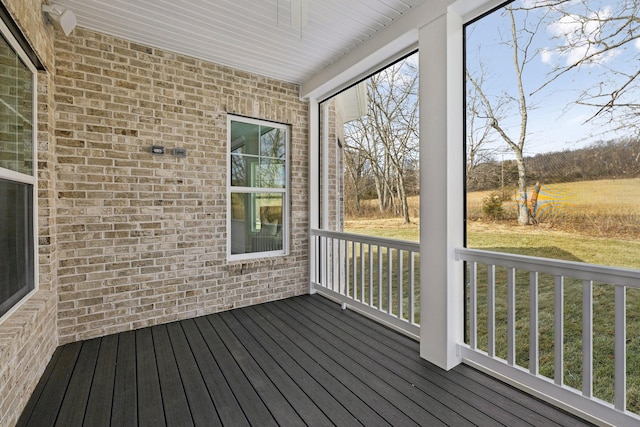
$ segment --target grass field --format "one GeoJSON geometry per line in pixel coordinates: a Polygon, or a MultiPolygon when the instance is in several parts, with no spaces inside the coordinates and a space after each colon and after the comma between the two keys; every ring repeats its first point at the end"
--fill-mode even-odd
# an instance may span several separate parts
{"type": "MultiPolygon", "coordinates": [[[[535,226],[520,226],[515,221],[514,201],[503,202],[503,209],[507,212],[506,221],[489,221],[482,217],[482,201],[490,192],[467,193],[467,246],[473,248],[636,269],[640,269],[640,179],[628,179],[543,185],[540,194],[540,223],[535,226]]],[[[613,286],[594,283],[594,396],[612,403],[613,395],[613,335],[614,303],[613,286]]],[[[567,279],[565,283],[565,304],[564,383],[581,390],[582,348],[581,282],[567,279]]],[[[640,290],[627,290],[627,397],[629,410],[640,413],[640,301],[640,290]]],[[[411,224],[403,224],[401,219],[385,217],[374,210],[376,205],[372,202],[366,217],[346,219],[344,231],[414,241],[419,241],[419,218],[413,216],[411,224]]],[[[539,311],[540,372],[553,379],[554,354],[553,329],[553,277],[541,275],[539,287],[539,311]]],[[[516,281],[517,315],[516,335],[517,363],[527,369],[529,361],[529,298],[528,273],[518,272],[516,281]]],[[[496,317],[496,345],[499,357],[506,357],[506,285],[506,271],[497,269],[496,317]]],[[[479,273],[479,348],[487,350],[486,307],[486,273],[479,273]]],[[[418,213],[418,200],[414,197],[410,202],[410,212],[418,213]]]]}

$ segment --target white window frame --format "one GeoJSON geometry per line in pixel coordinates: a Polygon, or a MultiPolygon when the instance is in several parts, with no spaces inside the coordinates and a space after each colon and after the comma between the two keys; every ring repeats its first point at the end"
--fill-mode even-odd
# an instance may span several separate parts
{"type": "Polygon", "coordinates": [[[226,223],[227,233],[227,261],[233,261],[250,260],[276,256],[285,256],[289,254],[289,241],[290,219],[289,211],[290,199],[290,157],[291,135],[291,126],[283,123],[230,114],[227,114],[227,148],[226,152],[227,160],[227,219],[226,223]],[[284,188],[272,188],[250,187],[232,186],[231,183],[232,176],[231,172],[232,164],[231,160],[232,146],[231,132],[232,126],[232,122],[240,122],[260,126],[267,126],[283,130],[285,133],[285,184],[284,188]],[[283,197],[282,216],[283,220],[281,232],[282,236],[282,250],[253,252],[240,254],[232,254],[232,238],[231,234],[232,222],[232,210],[231,201],[233,193],[261,193],[265,194],[270,193],[281,193],[283,197]]]}
{"type": "Polygon", "coordinates": [[[33,295],[39,290],[39,278],[38,237],[38,192],[37,179],[38,175],[37,160],[37,136],[38,132],[37,113],[37,96],[38,92],[37,83],[38,70],[14,36],[6,24],[0,19],[0,32],[2,36],[27,68],[32,72],[32,125],[33,129],[32,136],[32,174],[30,175],[14,171],[0,167],[0,179],[31,185],[33,189],[32,194],[33,199],[32,226],[33,241],[32,246],[33,268],[33,289],[12,306],[5,314],[0,317],[0,325],[9,318],[33,295]]]}

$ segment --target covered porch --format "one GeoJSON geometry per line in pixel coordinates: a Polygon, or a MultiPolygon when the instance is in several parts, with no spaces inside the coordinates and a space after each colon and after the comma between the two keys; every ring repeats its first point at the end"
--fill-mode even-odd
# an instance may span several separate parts
{"type": "MultiPolygon", "coordinates": [[[[625,291],[640,286],[640,272],[477,252],[464,248],[462,74],[462,25],[499,3],[495,1],[412,1],[399,12],[390,6],[371,31],[323,57],[314,67],[310,60],[329,35],[346,40],[330,22],[308,46],[294,27],[280,32],[280,2],[270,1],[273,23],[256,31],[267,11],[263,4],[251,26],[227,25],[230,20],[242,21],[256,2],[226,2],[223,8],[193,0],[192,7],[157,11],[157,1],[143,1],[129,20],[131,31],[113,34],[98,25],[108,16],[91,2],[59,0],[85,17],[71,37],[65,37],[42,19],[41,1],[3,0],[46,66],[33,75],[38,81],[38,177],[34,252],[39,256],[34,275],[40,278],[32,293],[0,322],[0,424],[5,425],[226,425],[588,425],[576,413],[601,424],[635,425],[639,417],[627,410],[627,373],[625,291]],[[329,192],[321,169],[320,102],[355,83],[381,65],[420,49],[420,151],[421,243],[357,237],[328,224],[330,206],[341,195],[329,192]],[[582,281],[585,319],[593,316],[593,284],[601,282],[615,290],[615,400],[606,403],[594,398],[590,320],[584,323],[583,389],[577,390],[539,373],[537,334],[530,343],[530,367],[524,368],[516,362],[516,273],[529,275],[532,296],[538,291],[538,275],[549,275],[557,290],[554,323],[556,372],[563,372],[563,287],[566,279],[582,281]],[[232,154],[231,117],[283,124],[289,134],[282,220],[290,221],[283,246],[254,244],[265,254],[232,258],[232,154]],[[495,292],[508,294],[506,344],[496,343],[495,292]],[[196,22],[208,28],[223,28],[227,32],[195,44],[196,22]],[[157,42],[161,36],[177,39],[171,30],[187,29],[181,40],[196,51],[157,42]],[[225,51],[209,41],[241,39],[254,56],[233,46],[225,51]],[[478,288],[486,289],[488,319],[478,317],[478,288]],[[228,60],[202,55],[204,45],[227,54],[228,60]],[[495,267],[509,271],[506,281],[495,280],[495,267]],[[145,31],[150,27],[149,39],[134,39],[145,31]],[[478,283],[478,268],[489,271],[478,283]],[[486,332],[487,347],[476,340],[486,332]],[[265,57],[278,63],[271,69],[265,57]]],[[[341,9],[342,17],[365,16],[369,3],[359,2],[361,15],[341,9]]],[[[128,9],[118,0],[119,10],[108,13],[111,25],[128,9]]],[[[538,332],[539,318],[532,316],[530,330],[538,332]]],[[[539,309],[534,296],[528,303],[532,314],[539,309]]],[[[257,226],[248,237],[258,238],[257,226]]]]}

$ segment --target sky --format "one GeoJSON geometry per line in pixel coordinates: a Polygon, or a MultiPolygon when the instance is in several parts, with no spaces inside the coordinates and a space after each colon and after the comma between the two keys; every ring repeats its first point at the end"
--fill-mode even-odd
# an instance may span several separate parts
{"type": "MultiPolygon", "coordinates": [[[[593,107],[575,105],[575,101],[584,90],[595,86],[602,82],[610,85],[609,91],[621,82],[612,70],[635,74],[640,67],[640,32],[634,41],[615,51],[600,55],[592,62],[562,76],[540,89],[549,79],[554,67],[571,64],[589,52],[593,52],[593,45],[588,43],[584,33],[589,34],[591,39],[610,33],[617,23],[602,24],[604,18],[610,17],[638,0],[589,0],[587,11],[581,1],[573,0],[565,4],[567,14],[554,13],[545,8],[530,13],[527,21],[530,28],[540,20],[542,10],[549,14],[537,29],[530,48],[530,59],[522,71],[529,110],[529,121],[525,155],[578,148],[600,140],[606,140],[629,135],[618,131],[611,131],[612,126],[603,120],[586,122],[597,110],[593,107]],[[557,48],[570,42],[575,48],[562,51],[557,48]],[[583,21],[577,21],[578,14],[591,18],[583,21]]],[[[469,25],[466,31],[467,68],[473,75],[482,64],[488,77],[483,85],[483,90],[494,106],[505,93],[516,94],[516,83],[512,48],[503,42],[511,38],[511,25],[508,16],[499,10],[469,25]]],[[[513,140],[518,138],[520,117],[517,105],[505,109],[501,122],[513,140]]],[[[525,26],[524,13],[517,13],[516,24],[519,29],[525,26]]],[[[514,7],[523,7],[523,0],[517,0],[514,7]]],[[[534,0],[524,0],[527,6],[532,6],[534,0]]],[[[635,89],[636,96],[640,90],[636,82],[635,89]]],[[[505,143],[500,140],[498,145],[505,148],[505,143]]],[[[505,159],[511,156],[507,150],[505,159]]]]}

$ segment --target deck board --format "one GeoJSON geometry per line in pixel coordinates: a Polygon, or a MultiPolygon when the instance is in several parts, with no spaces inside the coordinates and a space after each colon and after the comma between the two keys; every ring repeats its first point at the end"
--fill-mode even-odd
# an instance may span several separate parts
{"type": "Polygon", "coordinates": [[[78,357],[77,362],[73,370],[56,422],[56,426],[82,425],[85,415],[85,409],[87,404],[95,370],[100,346],[100,340],[93,339],[88,341],[83,342],[78,357]]]}
{"type": "MultiPolygon", "coordinates": [[[[397,350],[398,342],[390,339],[385,339],[384,335],[379,333],[370,336],[367,330],[348,325],[341,325],[344,321],[344,315],[340,313],[331,313],[324,307],[317,307],[310,304],[303,305],[297,304],[300,309],[304,308],[314,315],[314,321],[324,323],[331,328],[341,327],[345,330],[348,343],[362,353],[367,355],[380,366],[384,366],[391,374],[404,379],[410,379],[411,385],[424,394],[421,401],[428,405],[431,410],[440,414],[450,422],[454,421],[458,425],[466,425],[470,424],[492,426],[501,421],[496,419],[477,409],[467,402],[474,396],[460,392],[460,387],[453,387],[450,382],[444,381],[438,376],[425,377],[420,373],[425,369],[418,362],[417,348],[410,348],[412,357],[406,357],[397,350]],[[455,414],[459,414],[460,418],[455,420],[455,414]],[[390,359],[398,363],[387,363],[390,359]]],[[[518,418],[503,419],[505,425],[512,425],[518,418]]]]}
{"type": "Polygon", "coordinates": [[[227,312],[220,315],[220,317],[242,344],[249,355],[253,355],[254,360],[273,384],[273,385],[292,408],[291,409],[298,414],[286,420],[292,424],[299,423],[300,418],[305,424],[313,424],[319,426],[332,426],[333,424],[308,395],[303,390],[298,383],[299,378],[290,376],[289,367],[283,367],[276,362],[268,353],[235,318],[232,314],[227,312]]]}
{"type": "Polygon", "coordinates": [[[217,363],[220,368],[226,383],[230,388],[233,395],[237,400],[241,411],[247,419],[250,425],[278,426],[269,411],[249,380],[245,375],[242,368],[236,364],[236,362],[207,318],[197,318],[195,321],[217,363]]]}
{"type": "Polygon", "coordinates": [[[70,426],[166,426],[331,425],[343,426],[424,425],[489,425],[583,426],[589,424],[463,364],[446,372],[420,358],[418,343],[319,296],[303,296],[67,345],[58,348],[18,422],[19,426],[61,425],[70,426]]]}
{"type": "MultiPolygon", "coordinates": [[[[60,408],[64,399],[70,379],[73,373],[82,344],[78,342],[67,345],[61,348],[52,373],[44,385],[37,404],[34,405],[32,413],[28,415],[28,420],[25,425],[41,426],[39,425],[54,425],[60,411],[60,408]]],[[[18,425],[23,424],[19,420],[18,425]]]]}
{"type": "Polygon", "coordinates": [[[260,333],[260,321],[258,316],[250,317],[246,311],[237,311],[232,314],[235,319],[261,346],[263,352],[270,355],[273,360],[295,381],[302,392],[307,396],[313,396],[313,400],[321,412],[335,425],[351,425],[355,423],[356,419],[336,398],[323,387],[322,380],[318,380],[301,365],[302,361],[294,359],[275,339],[270,336],[268,326],[264,329],[266,333],[260,333]]]}
{"type": "Polygon", "coordinates": [[[466,384],[455,381],[455,371],[445,372],[419,358],[419,344],[406,337],[399,338],[394,332],[380,325],[369,322],[361,322],[361,317],[349,311],[342,312],[330,305],[326,305],[323,301],[314,300],[305,307],[317,316],[321,316],[333,325],[344,324],[343,328],[353,340],[361,339],[376,343],[371,352],[380,352],[384,358],[394,361],[389,367],[404,378],[411,378],[415,385],[435,396],[451,409],[476,424],[489,426],[497,424],[512,425],[524,425],[528,424],[523,418],[530,409],[518,407],[509,397],[499,396],[486,396],[484,388],[471,383],[466,384]],[[349,319],[346,323],[344,317],[349,319]],[[464,387],[470,387],[471,391],[464,387]]]}
{"type": "MultiPolygon", "coordinates": [[[[209,350],[207,343],[197,327],[194,320],[191,319],[186,321],[180,322],[195,361],[201,374],[209,395],[212,401],[221,425],[248,426],[249,422],[243,412],[239,402],[226,380],[218,365],[217,361],[209,350]]],[[[211,425],[214,426],[218,423],[214,421],[211,425]]],[[[202,395],[201,399],[206,398],[202,395]]]]}
{"type": "MultiPolygon", "coordinates": [[[[138,412],[138,421],[140,426],[146,426],[151,427],[163,425],[167,425],[164,413],[162,391],[160,385],[156,355],[156,350],[160,350],[154,348],[152,332],[152,328],[145,328],[136,331],[136,365],[138,412]]],[[[174,396],[167,395],[166,400],[170,401],[174,396]]]]}
{"type": "Polygon", "coordinates": [[[46,385],[49,381],[55,370],[57,363],[62,352],[62,347],[58,347],[54,352],[42,376],[25,407],[17,424],[16,427],[21,427],[27,424],[31,418],[46,385]]]}
{"type": "MultiPolygon", "coordinates": [[[[416,356],[419,350],[418,343],[406,337],[399,338],[405,345],[394,345],[393,351],[384,353],[398,363],[394,366],[410,367],[414,373],[413,378],[419,377],[426,378],[436,385],[436,390],[449,390],[469,404],[494,418],[496,422],[505,425],[528,425],[540,423],[542,415],[546,425],[566,426],[571,425],[584,425],[583,421],[572,416],[490,377],[464,365],[460,365],[449,372],[445,372],[416,356]],[[402,356],[392,355],[395,350],[402,356]]],[[[393,344],[398,339],[393,332],[381,325],[366,321],[360,316],[348,310],[340,314],[349,318],[344,329],[354,328],[358,335],[368,335],[371,339],[381,340],[382,336],[390,338],[393,344]]],[[[316,305],[324,308],[319,312],[336,317],[339,310],[325,299],[313,299],[307,309],[312,310],[316,305]]],[[[384,346],[375,346],[380,351],[384,346]]],[[[457,410],[461,408],[456,401],[457,410]]],[[[476,423],[481,419],[473,418],[476,423]]]]}
{"type": "Polygon", "coordinates": [[[113,400],[113,393],[104,393],[103,390],[114,390],[117,354],[117,349],[118,335],[110,335],[100,340],[100,346],[96,362],[96,365],[90,392],[88,398],[86,413],[91,414],[90,419],[85,419],[84,424],[85,427],[104,427],[109,426],[111,417],[111,412],[113,400]]]}
{"type": "Polygon", "coordinates": [[[198,366],[185,335],[184,331],[179,323],[173,323],[166,326],[173,349],[180,376],[184,385],[185,394],[193,419],[193,423],[196,425],[219,426],[221,423],[201,372],[198,366]]]}
{"type": "Polygon", "coordinates": [[[159,380],[163,402],[164,411],[167,425],[189,427],[194,425],[186,395],[176,360],[175,359],[173,347],[169,338],[166,325],[159,325],[151,328],[156,357],[159,380]],[[172,398],[165,398],[170,395],[172,398]]]}
{"type": "Polygon", "coordinates": [[[341,405],[353,417],[364,425],[390,425],[361,399],[344,384],[339,377],[333,375],[314,360],[298,346],[292,338],[284,334],[279,328],[285,324],[269,313],[258,310],[254,307],[250,307],[240,313],[234,313],[237,317],[247,313],[251,313],[256,326],[266,335],[270,337],[305,370],[307,374],[320,384],[330,395],[331,405],[341,405]]]}
{"type": "MultiPolygon", "coordinates": [[[[138,416],[138,412],[136,360],[136,333],[132,331],[118,334],[117,349],[117,357],[115,377],[113,392],[113,404],[111,412],[111,424],[115,426],[137,426],[138,416]]],[[[103,390],[103,393],[108,394],[109,388],[103,390]]],[[[92,413],[89,419],[95,419],[92,413]]]]}
{"type": "Polygon", "coordinates": [[[277,372],[270,373],[270,375],[263,371],[253,357],[247,350],[234,332],[229,329],[220,316],[212,316],[207,318],[227,347],[236,364],[241,367],[247,379],[258,394],[260,398],[265,404],[271,414],[279,425],[303,425],[302,420],[295,410],[273,383],[273,379],[269,375],[278,376],[277,372]]]}
{"type": "Polygon", "coordinates": [[[368,405],[370,409],[376,412],[391,424],[390,420],[395,420],[396,425],[411,426],[418,426],[418,424],[391,403],[387,398],[393,398],[397,397],[393,392],[385,387],[383,382],[372,375],[359,376],[351,371],[358,366],[351,361],[330,350],[325,342],[314,338],[310,332],[291,320],[286,321],[282,319],[290,318],[288,314],[279,307],[274,305],[256,307],[257,310],[267,310],[281,320],[281,330],[289,335],[296,344],[308,355],[312,358],[313,362],[318,364],[348,387],[351,391],[368,405]],[[340,365],[339,361],[345,363],[340,365]]]}
{"type": "Polygon", "coordinates": [[[442,419],[449,415],[456,426],[472,425],[472,423],[459,416],[455,412],[447,411],[443,414],[443,408],[436,401],[420,391],[408,380],[392,373],[382,364],[378,363],[371,358],[371,353],[363,350],[361,343],[356,340],[345,341],[317,323],[308,326],[302,323],[309,320],[299,310],[300,306],[294,302],[287,301],[288,314],[298,323],[299,327],[316,345],[324,347],[325,354],[329,355],[335,362],[341,365],[358,377],[368,379],[367,384],[396,408],[418,425],[427,425],[432,426],[445,425],[442,419]]]}

